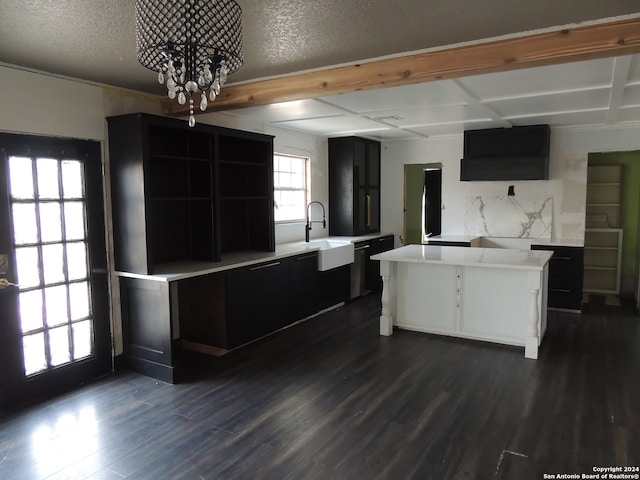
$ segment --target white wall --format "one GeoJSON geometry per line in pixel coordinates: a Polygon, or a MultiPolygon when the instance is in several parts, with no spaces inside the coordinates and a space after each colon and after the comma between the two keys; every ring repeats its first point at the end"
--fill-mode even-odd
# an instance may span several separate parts
{"type": "Polygon", "coordinates": [[[85,139],[104,140],[104,116],[102,88],[94,86],[0,66],[0,131],[15,132],[85,139]]]}
{"type": "Polygon", "coordinates": [[[492,196],[506,195],[508,186],[514,184],[516,195],[549,195],[553,197],[552,239],[567,240],[580,244],[584,242],[586,182],[588,155],[591,152],[635,150],[640,148],[640,124],[621,128],[592,127],[588,128],[553,128],[551,134],[550,179],[546,181],[464,182],[459,181],[460,163],[463,152],[463,135],[403,141],[389,141],[383,143],[382,156],[382,188],[381,225],[383,231],[401,235],[403,230],[403,186],[404,164],[441,162],[443,166],[442,221],[442,233],[448,235],[465,235],[464,223],[466,204],[466,197],[479,195],[492,196]]]}

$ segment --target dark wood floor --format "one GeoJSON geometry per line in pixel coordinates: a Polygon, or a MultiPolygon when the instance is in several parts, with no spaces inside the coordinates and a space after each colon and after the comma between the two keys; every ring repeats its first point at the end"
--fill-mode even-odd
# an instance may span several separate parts
{"type": "Polygon", "coordinates": [[[4,480],[53,479],[412,479],[542,479],[544,473],[591,473],[594,466],[640,466],[640,322],[633,308],[589,304],[582,315],[549,313],[549,328],[537,361],[524,359],[522,349],[400,331],[388,338],[378,336],[379,301],[371,295],[221,359],[197,359],[189,382],[172,386],[126,371],[0,420],[0,478],[4,480]]]}

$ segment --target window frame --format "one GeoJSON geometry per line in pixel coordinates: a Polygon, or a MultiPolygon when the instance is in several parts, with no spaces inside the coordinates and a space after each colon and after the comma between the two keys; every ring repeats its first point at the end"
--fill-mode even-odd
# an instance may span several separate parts
{"type": "Polygon", "coordinates": [[[306,221],[306,217],[304,213],[301,218],[292,218],[277,220],[277,216],[276,191],[292,191],[297,192],[304,191],[304,199],[303,212],[309,202],[310,194],[310,158],[305,156],[290,154],[274,152],[274,166],[273,171],[274,177],[273,181],[274,191],[274,218],[275,224],[285,224],[302,223],[306,221]],[[304,161],[304,188],[288,187],[280,187],[276,181],[276,157],[287,157],[293,159],[304,161]]]}

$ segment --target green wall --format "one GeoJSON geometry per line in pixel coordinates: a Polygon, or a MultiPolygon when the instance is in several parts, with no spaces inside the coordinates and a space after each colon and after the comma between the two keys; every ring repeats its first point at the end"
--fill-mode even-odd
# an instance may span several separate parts
{"type": "Polygon", "coordinates": [[[591,153],[588,158],[588,165],[607,165],[618,164],[623,165],[622,200],[622,218],[623,238],[621,292],[626,295],[632,295],[636,290],[637,269],[640,256],[640,245],[638,240],[640,236],[640,151],[631,151],[627,152],[591,153]]]}

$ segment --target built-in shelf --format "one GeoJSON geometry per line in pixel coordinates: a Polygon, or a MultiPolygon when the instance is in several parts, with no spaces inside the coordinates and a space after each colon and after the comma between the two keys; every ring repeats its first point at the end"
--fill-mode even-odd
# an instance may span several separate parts
{"type": "Polygon", "coordinates": [[[220,261],[223,253],[246,250],[272,252],[275,248],[273,209],[273,137],[265,135],[202,124],[190,129],[184,121],[144,114],[133,114],[109,118],[112,197],[113,201],[116,268],[121,271],[151,275],[159,264],[181,261],[220,261]]]}
{"type": "Polygon", "coordinates": [[[622,185],[622,165],[589,165],[587,177],[586,210],[586,225],[584,251],[584,284],[583,291],[588,293],[619,294],[620,290],[622,243],[622,229],[620,228],[622,203],[621,189],[622,185]]]}
{"type": "Polygon", "coordinates": [[[620,290],[622,239],[622,229],[601,228],[586,229],[585,234],[584,265],[584,292],[608,294],[619,294],[620,290]]]}

